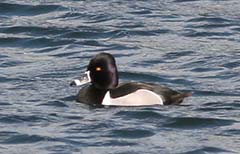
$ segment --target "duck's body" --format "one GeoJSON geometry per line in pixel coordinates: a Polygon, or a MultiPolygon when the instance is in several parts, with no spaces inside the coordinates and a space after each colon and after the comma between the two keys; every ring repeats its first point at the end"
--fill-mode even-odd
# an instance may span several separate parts
{"type": "Polygon", "coordinates": [[[117,87],[113,89],[109,90],[104,90],[95,88],[93,85],[88,85],[82,88],[79,92],[76,99],[79,103],[80,102],[87,104],[103,105],[120,106],[137,106],[160,105],[169,105],[173,104],[176,105],[181,103],[185,97],[189,96],[189,94],[187,93],[182,94],[176,91],[170,89],[166,87],[155,84],[147,83],[140,83],[132,82],[130,83],[123,83],[121,84],[117,87]],[[109,101],[109,95],[111,100],[109,101]]]}
{"type": "MultiPolygon", "coordinates": [[[[83,87],[79,92],[76,100],[79,102],[92,105],[98,105],[121,106],[136,106],[159,105],[169,105],[173,104],[176,105],[181,103],[185,97],[187,97],[191,94],[187,93],[180,93],[169,88],[160,85],[149,83],[140,83],[136,82],[124,83],[118,85],[118,74],[117,69],[114,58],[110,54],[104,53],[99,54],[90,61],[88,68],[88,72],[89,80],[92,84],[83,87]]],[[[77,85],[77,81],[76,79],[72,85],[77,85]]]]}

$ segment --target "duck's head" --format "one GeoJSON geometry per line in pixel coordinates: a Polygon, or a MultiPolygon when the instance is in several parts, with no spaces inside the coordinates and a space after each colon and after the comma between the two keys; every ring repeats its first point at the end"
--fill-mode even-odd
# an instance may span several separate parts
{"type": "Polygon", "coordinates": [[[100,89],[112,89],[118,86],[118,73],[115,60],[113,56],[111,54],[107,53],[100,53],[91,59],[88,65],[87,70],[85,73],[85,77],[81,77],[83,78],[79,80],[75,80],[69,85],[74,85],[76,86],[84,84],[90,82],[95,88],[100,89]]]}

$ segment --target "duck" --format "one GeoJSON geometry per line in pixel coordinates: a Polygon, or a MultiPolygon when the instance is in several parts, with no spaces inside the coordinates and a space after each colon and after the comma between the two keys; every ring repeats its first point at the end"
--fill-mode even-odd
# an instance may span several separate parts
{"type": "Polygon", "coordinates": [[[161,85],[153,83],[137,82],[129,82],[119,83],[119,78],[118,71],[115,59],[112,54],[103,52],[104,53],[99,53],[92,58],[88,64],[86,72],[78,79],[73,80],[70,84],[70,86],[80,86],[82,87],[76,97],[76,101],[86,104],[100,106],[139,106],[162,105],[178,105],[183,102],[184,98],[191,96],[191,93],[182,93],[161,85]]]}

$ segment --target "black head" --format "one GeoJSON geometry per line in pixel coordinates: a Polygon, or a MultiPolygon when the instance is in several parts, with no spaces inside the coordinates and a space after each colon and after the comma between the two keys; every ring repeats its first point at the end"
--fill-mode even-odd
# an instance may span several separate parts
{"type": "Polygon", "coordinates": [[[99,53],[101,54],[97,54],[94,58],[92,58],[88,66],[87,70],[90,71],[90,75],[91,81],[93,85],[94,86],[99,89],[112,89],[118,86],[118,73],[115,60],[113,56],[111,54],[105,53],[99,53]]]}

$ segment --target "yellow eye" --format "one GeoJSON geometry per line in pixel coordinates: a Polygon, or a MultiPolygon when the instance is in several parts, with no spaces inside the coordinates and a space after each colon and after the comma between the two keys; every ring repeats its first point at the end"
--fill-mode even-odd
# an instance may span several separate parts
{"type": "Polygon", "coordinates": [[[102,68],[100,67],[96,67],[96,71],[102,71],[102,68]]]}

